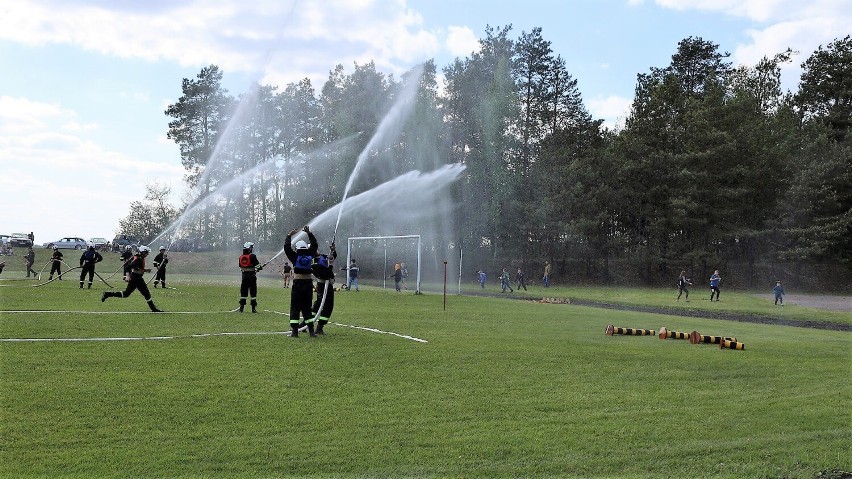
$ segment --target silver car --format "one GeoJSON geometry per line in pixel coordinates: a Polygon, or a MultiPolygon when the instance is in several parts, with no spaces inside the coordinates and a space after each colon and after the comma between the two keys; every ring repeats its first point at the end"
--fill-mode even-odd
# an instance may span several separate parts
{"type": "Polygon", "coordinates": [[[59,240],[46,243],[42,244],[46,248],[51,248],[51,249],[55,246],[59,249],[71,249],[82,250],[87,248],[87,242],[85,239],[77,237],[65,237],[59,240]]]}

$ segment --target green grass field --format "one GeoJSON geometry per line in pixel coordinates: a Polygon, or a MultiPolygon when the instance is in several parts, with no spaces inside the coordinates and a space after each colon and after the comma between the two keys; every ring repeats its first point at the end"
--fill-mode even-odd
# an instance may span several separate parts
{"type": "MultiPolygon", "coordinates": [[[[124,340],[0,342],[0,477],[838,477],[852,468],[852,333],[622,311],[486,297],[448,296],[445,311],[441,294],[418,295],[366,288],[360,292],[337,292],[335,313],[324,337],[292,339],[276,332],[287,331],[287,313],[290,294],[272,277],[261,281],[259,314],[226,313],[237,305],[238,277],[170,275],[172,290],[151,290],[163,314],[150,314],[141,295],[101,302],[102,283],[80,291],[76,277],[35,288],[4,271],[0,287],[0,338],[129,338],[124,340]],[[605,336],[606,325],[734,335],[747,346],[743,352],[654,337],[605,336]],[[9,312],[41,309],[47,313],[9,312]]],[[[689,307],[781,314],[754,295],[723,292],[723,303],[691,302],[689,307]]],[[[672,292],[648,290],[621,301],[672,306],[672,292]]],[[[782,314],[844,323],[849,316],[787,306],[782,314]]],[[[613,299],[614,289],[576,289],[578,295],[613,299]]],[[[551,288],[547,296],[572,295],[572,288],[551,288]]],[[[540,289],[528,293],[530,298],[542,297],[540,289]]],[[[98,270],[111,273],[111,262],[98,270]]]]}

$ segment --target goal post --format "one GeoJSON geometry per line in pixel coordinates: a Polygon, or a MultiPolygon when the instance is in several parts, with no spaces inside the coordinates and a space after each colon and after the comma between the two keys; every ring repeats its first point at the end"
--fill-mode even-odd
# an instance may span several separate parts
{"type": "MultiPolygon", "coordinates": [[[[387,240],[416,240],[416,265],[415,294],[420,294],[421,278],[421,268],[422,260],[421,256],[422,246],[422,242],[421,235],[394,235],[392,236],[373,236],[351,237],[347,238],[347,244],[346,267],[351,264],[352,256],[353,243],[357,241],[385,241],[382,247],[385,257],[384,262],[387,263],[387,240]]],[[[348,282],[348,277],[346,281],[348,282]]]]}

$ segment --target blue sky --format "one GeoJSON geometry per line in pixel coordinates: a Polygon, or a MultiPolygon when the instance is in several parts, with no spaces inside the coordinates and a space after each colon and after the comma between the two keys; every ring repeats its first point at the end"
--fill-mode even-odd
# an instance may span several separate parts
{"type": "Polygon", "coordinates": [[[234,96],[244,92],[252,81],[282,85],[310,77],[317,92],[337,63],[351,74],[353,63],[375,61],[378,69],[397,76],[430,57],[440,68],[476,49],[486,27],[512,26],[513,38],[536,27],[564,59],[592,115],[615,127],[624,117],[633,95],[636,75],[668,64],[679,40],[695,35],[718,44],[734,64],[752,65],[789,47],[800,52],[783,71],[784,88],[796,91],[801,63],[819,46],[852,33],[852,3],[848,0],[533,0],[302,0],[0,0],[0,189],[8,202],[0,215],[0,234],[33,231],[39,244],[66,236],[113,236],[131,201],[142,199],[147,182],[172,186],[175,204],[190,194],[184,186],[178,148],[165,137],[169,118],[162,112],[180,97],[182,78],[193,78],[205,65],[217,64],[225,71],[224,84],[234,96]]]}

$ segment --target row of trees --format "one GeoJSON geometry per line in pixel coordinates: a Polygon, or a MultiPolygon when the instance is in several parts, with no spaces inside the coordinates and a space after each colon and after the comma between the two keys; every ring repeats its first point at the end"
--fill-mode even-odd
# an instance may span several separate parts
{"type": "MultiPolygon", "coordinates": [[[[800,279],[825,266],[833,279],[848,277],[852,263],[852,37],[840,38],[812,53],[803,64],[798,92],[781,91],[780,71],[796,54],[788,50],[749,66],[733,67],[718,45],[698,37],[679,41],[669,65],[638,74],[633,105],[622,129],[610,131],[590,115],[564,59],[553,51],[539,28],[510,39],[511,27],[488,28],[480,50],[443,68],[444,84],[439,88],[434,62],[426,63],[423,75],[404,75],[399,81],[375,70],[375,64],[356,65],[349,75],[338,65],[317,95],[309,79],[281,88],[260,85],[236,100],[221,86],[222,73],[216,65],[202,69],[196,79],[183,79],[183,96],[167,109],[169,137],[179,144],[187,182],[203,198],[245,171],[270,163],[191,222],[192,234],[227,248],[246,236],[280,246],[295,217],[306,221],[339,201],[358,155],[408,82],[419,81],[416,105],[392,145],[371,154],[391,159],[363,176],[361,188],[412,169],[430,170],[447,163],[466,164],[465,176],[449,192],[456,207],[453,220],[428,247],[438,251],[460,247],[473,269],[517,265],[534,268],[550,258],[557,278],[596,281],[669,282],[682,268],[699,276],[718,268],[745,285],[758,285],[770,276],[800,279]],[[322,172],[322,185],[316,184],[317,169],[322,172]]],[[[367,222],[357,234],[393,234],[367,222]]],[[[133,233],[151,237],[157,230],[133,233]]],[[[160,229],[173,218],[160,218],[160,229]]]]}

